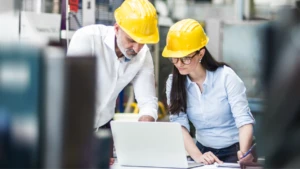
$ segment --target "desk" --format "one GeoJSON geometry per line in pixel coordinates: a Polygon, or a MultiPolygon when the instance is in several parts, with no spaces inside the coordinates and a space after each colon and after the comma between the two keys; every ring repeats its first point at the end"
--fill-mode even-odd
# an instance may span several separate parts
{"type": "MultiPolygon", "coordinates": [[[[145,167],[127,167],[121,166],[117,164],[115,164],[111,166],[110,169],[168,169],[166,168],[161,168],[145,167]]],[[[193,168],[191,169],[239,169],[237,168],[232,168],[218,167],[214,165],[204,165],[206,166],[202,166],[193,168]]]]}

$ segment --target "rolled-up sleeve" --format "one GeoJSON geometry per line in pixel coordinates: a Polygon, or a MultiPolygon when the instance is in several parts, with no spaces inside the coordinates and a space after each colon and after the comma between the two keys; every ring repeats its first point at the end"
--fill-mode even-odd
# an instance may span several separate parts
{"type": "Polygon", "coordinates": [[[248,105],[248,103],[246,95],[246,89],[242,80],[236,75],[234,71],[228,68],[225,79],[226,91],[227,91],[228,99],[235,121],[237,128],[239,128],[244,125],[249,124],[254,124],[255,122],[254,118],[252,114],[248,105]]]}
{"type": "Polygon", "coordinates": [[[135,97],[138,103],[139,111],[139,116],[147,115],[152,116],[156,121],[158,117],[157,110],[158,112],[158,100],[156,96],[155,86],[154,71],[153,61],[149,51],[147,51],[146,56],[147,54],[144,64],[142,68],[138,73],[132,82],[133,87],[134,89],[135,97]]]}
{"type": "MultiPolygon", "coordinates": [[[[172,122],[176,122],[180,124],[181,124],[181,126],[185,127],[189,132],[190,130],[189,121],[186,113],[182,112],[181,111],[178,115],[174,115],[170,114],[169,118],[171,123],[172,122]]],[[[172,83],[172,75],[169,75],[168,79],[166,83],[166,93],[168,108],[170,104],[170,95],[172,83]]]]}

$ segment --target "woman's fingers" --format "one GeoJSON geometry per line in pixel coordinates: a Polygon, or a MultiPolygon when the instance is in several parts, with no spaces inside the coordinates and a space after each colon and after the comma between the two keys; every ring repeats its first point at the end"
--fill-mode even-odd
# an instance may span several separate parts
{"type": "Polygon", "coordinates": [[[219,157],[216,157],[212,152],[208,152],[203,154],[204,159],[207,163],[208,164],[213,164],[215,162],[220,163],[224,163],[222,161],[217,158],[219,157]]]}
{"type": "Polygon", "coordinates": [[[207,155],[203,158],[206,160],[208,164],[212,164],[213,162],[213,158],[212,158],[207,155]]]}
{"type": "Polygon", "coordinates": [[[223,163],[220,159],[219,161],[219,158],[212,153],[212,157],[214,158],[214,161],[220,164],[223,163]]]}
{"type": "Polygon", "coordinates": [[[204,154],[204,158],[207,162],[209,164],[213,164],[216,160],[215,159],[215,155],[213,153],[209,152],[208,152],[204,154]]]}
{"type": "Polygon", "coordinates": [[[207,165],[212,164],[214,164],[216,162],[220,164],[223,163],[221,160],[219,160],[217,156],[216,156],[211,152],[207,152],[203,154],[202,155],[200,162],[202,162],[207,165]]]}
{"type": "Polygon", "coordinates": [[[248,155],[244,157],[243,156],[244,154],[240,151],[238,151],[237,154],[238,158],[240,162],[253,162],[254,158],[252,154],[250,152],[248,155]]]}
{"type": "Polygon", "coordinates": [[[243,154],[241,151],[238,151],[237,154],[238,159],[240,160],[242,158],[243,154]]]}
{"type": "Polygon", "coordinates": [[[114,163],[114,158],[110,158],[110,165],[113,165],[114,163]]]}

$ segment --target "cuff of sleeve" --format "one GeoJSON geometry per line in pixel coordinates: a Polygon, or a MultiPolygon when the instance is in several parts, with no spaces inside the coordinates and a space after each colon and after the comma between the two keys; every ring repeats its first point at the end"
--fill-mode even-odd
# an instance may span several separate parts
{"type": "Polygon", "coordinates": [[[185,124],[183,124],[179,123],[188,130],[189,133],[190,131],[190,126],[185,124]]]}
{"type": "Polygon", "coordinates": [[[170,122],[176,122],[180,124],[180,125],[184,127],[190,132],[190,128],[189,123],[187,117],[187,115],[183,113],[178,114],[180,115],[170,115],[169,120],[170,118],[170,122]]]}
{"type": "Polygon", "coordinates": [[[236,125],[237,128],[239,128],[245,125],[250,124],[255,124],[255,120],[253,119],[246,119],[240,122],[237,122],[236,125]]]}
{"type": "Polygon", "coordinates": [[[156,110],[152,110],[146,109],[148,110],[141,110],[139,113],[139,117],[137,118],[139,118],[144,115],[147,115],[152,117],[156,120],[154,121],[157,121],[158,115],[156,110]]]}
{"type": "Polygon", "coordinates": [[[236,124],[237,128],[239,128],[244,125],[249,124],[255,124],[255,120],[252,114],[250,113],[252,112],[247,112],[247,115],[241,116],[240,117],[236,119],[236,124]]]}

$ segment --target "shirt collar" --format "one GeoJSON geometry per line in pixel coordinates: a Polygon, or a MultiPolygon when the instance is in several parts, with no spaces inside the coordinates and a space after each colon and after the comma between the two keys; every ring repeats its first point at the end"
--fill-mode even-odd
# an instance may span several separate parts
{"type": "Polygon", "coordinates": [[[106,36],[104,41],[107,46],[108,44],[108,48],[109,46],[114,52],[115,50],[115,34],[114,27],[111,26],[108,30],[107,35],[108,36],[106,36]]]}
{"type": "Polygon", "coordinates": [[[186,82],[186,87],[188,87],[193,83],[187,74],[186,79],[187,79],[186,82]]]}
{"type": "Polygon", "coordinates": [[[206,70],[206,78],[203,84],[208,86],[211,87],[213,86],[214,72],[212,71],[206,70]]]}
{"type": "MultiPolygon", "coordinates": [[[[105,44],[107,44],[115,53],[115,37],[116,39],[115,34],[114,27],[110,27],[108,30],[107,35],[105,38],[105,44]]],[[[123,57],[125,58],[124,61],[127,62],[131,61],[132,58],[128,58],[125,56],[123,57]]]]}
{"type": "MultiPolygon", "coordinates": [[[[206,85],[212,87],[213,85],[213,80],[214,72],[206,70],[206,77],[203,83],[203,85],[206,85]]],[[[189,77],[188,75],[187,77],[186,86],[188,87],[193,83],[194,83],[189,77]]]]}

